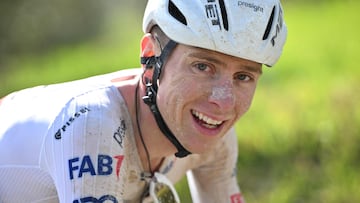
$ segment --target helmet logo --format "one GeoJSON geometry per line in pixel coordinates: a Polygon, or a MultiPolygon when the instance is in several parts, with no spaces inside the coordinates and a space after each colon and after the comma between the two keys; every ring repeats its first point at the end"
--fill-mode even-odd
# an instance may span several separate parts
{"type": "Polygon", "coordinates": [[[218,26],[221,31],[223,27],[226,30],[228,30],[228,26],[227,13],[225,7],[224,1],[223,0],[219,0],[219,2],[218,2],[215,0],[207,0],[207,2],[205,5],[205,10],[207,18],[208,18],[213,26],[218,26]],[[218,7],[220,7],[220,13],[218,8],[218,7]],[[221,21],[220,22],[220,17],[223,20],[221,21]],[[220,14],[221,12],[221,16],[220,14]]]}
{"type": "Polygon", "coordinates": [[[279,10],[277,22],[276,27],[276,31],[273,37],[271,38],[271,42],[274,47],[275,45],[275,40],[280,32],[283,26],[283,12],[280,6],[279,5],[279,10]]]}
{"type": "Polygon", "coordinates": [[[242,6],[253,9],[255,13],[256,12],[261,12],[263,13],[264,8],[258,5],[252,4],[254,3],[250,3],[243,1],[238,1],[238,6],[242,6]]]}

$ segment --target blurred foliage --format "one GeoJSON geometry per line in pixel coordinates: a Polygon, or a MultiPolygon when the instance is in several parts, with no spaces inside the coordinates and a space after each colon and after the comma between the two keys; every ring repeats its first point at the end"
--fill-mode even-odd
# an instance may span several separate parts
{"type": "MultiPolygon", "coordinates": [[[[360,114],[360,70],[354,62],[360,52],[360,28],[358,24],[360,3],[356,1],[309,1],[289,0],[284,2],[285,17],[289,32],[287,43],[282,58],[274,68],[265,68],[251,109],[236,126],[239,134],[239,152],[238,175],[240,185],[248,203],[299,203],[303,202],[334,203],[360,202],[360,114]]],[[[1,14],[0,39],[0,97],[12,91],[36,85],[66,81],[130,67],[138,67],[139,41],[142,35],[141,24],[144,2],[139,0],[135,1],[94,1],[90,0],[73,2],[56,0],[51,2],[40,0],[1,0],[0,5],[1,14]]],[[[177,187],[184,202],[191,202],[184,178],[177,187]]]]}
{"type": "Polygon", "coordinates": [[[108,0],[104,1],[90,0],[80,0],[75,2],[68,0],[55,0],[50,2],[43,0],[1,0],[0,5],[0,11],[5,10],[10,12],[0,12],[0,17],[5,23],[0,23],[0,97],[16,90],[36,85],[60,82],[116,70],[121,68],[139,66],[138,59],[139,41],[142,35],[141,24],[143,12],[145,5],[143,1],[108,0]]]}
{"type": "Polygon", "coordinates": [[[239,181],[245,196],[249,202],[290,202],[294,203],[307,202],[327,203],[332,202],[360,202],[360,173],[360,142],[360,71],[354,60],[360,52],[360,29],[358,25],[360,3],[353,1],[333,1],[307,4],[302,2],[290,3],[285,4],[285,16],[289,31],[288,39],[280,62],[273,69],[264,69],[264,74],[257,91],[252,108],[246,116],[242,118],[237,127],[239,134],[239,181]]]}
{"type": "MultiPolygon", "coordinates": [[[[145,6],[143,1],[122,1],[108,0],[104,1],[92,0],[79,0],[75,1],[67,0],[54,0],[50,2],[45,0],[0,0],[0,71],[6,71],[9,67],[7,64],[9,58],[30,54],[45,54],[61,47],[76,44],[85,44],[90,41],[96,41],[99,36],[106,35],[112,25],[108,23],[124,23],[130,18],[136,18],[137,25],[142,16],[142,10],[145,6]],[[121,18],[116,22],[115,18],[121,18]],[[130,15],[125,14],[132,12],[130,15]]],[[[135,28],[140,31],[139,27],[135,28]]]]}
{"type": "Polygon", "coordinates": [[[16,53],[26,51],[38,51],[45,50],[49,47],[56,45],[75,42],[81,40],[85,40],[89,37],[97,34],[104,16],[104,5],[96,1],[87,0],[85,5],[85,1],[63,1],[57,0],[47,3],[43,0],[32,0],[28,1],[22,0],[1,1],[2,19],[1,27],[2,41],[2,51],[12,52],[16,53]]]}

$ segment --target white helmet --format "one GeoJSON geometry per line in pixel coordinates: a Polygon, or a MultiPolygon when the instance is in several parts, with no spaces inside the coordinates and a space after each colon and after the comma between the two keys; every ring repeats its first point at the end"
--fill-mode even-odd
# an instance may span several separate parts
{"type": "Polygon", "coordinates": [[[237,57],[257,62],[268,66],[272,66],[276,63],[280,56],[287,36],[287,29],[283,17],[283,11],[279,0],[149,0],[145,12],[143,20],[143,32],[149,32],[154,25],[158,25],[168,37],[178,43],[212,50],[237,57]]]}

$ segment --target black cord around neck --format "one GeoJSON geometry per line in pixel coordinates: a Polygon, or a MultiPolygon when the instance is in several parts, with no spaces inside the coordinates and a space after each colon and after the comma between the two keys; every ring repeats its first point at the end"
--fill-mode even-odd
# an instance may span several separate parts
{"type": "Polygon", "coordinates": [[[136,86],[135,93],[135,107],[136,119],[137,127],[142,144],[146,153],[147,160],[148,162],[149,171],[152,175],[153,174],[150,159],[150,155],[145,143],[140,126],[139,121],[139,109],[138,111],[139,106],[139,102],[138,93],[139,85],[140,81],[139,80],[136,86]]]}

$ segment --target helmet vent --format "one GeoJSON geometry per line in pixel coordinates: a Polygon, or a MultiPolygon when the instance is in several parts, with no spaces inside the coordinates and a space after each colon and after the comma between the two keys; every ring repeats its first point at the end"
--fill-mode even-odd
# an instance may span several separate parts
{"type": "Polygon", "coordinates": [[[176,19],[180,22],[185,25],[187,25],[187,22],[185,17],[175,4],[170,0],[169,2],[168,9],[169,13],[176,19]]]}
{"type": "Polygon", "coordinates": [[[270,32],[274,19],[275,9],[275,5],[272,10],[272,12],[270,17],[265,31],[263,36],[263,40],[266,40],[269,36],[270,32]]]}
{"type": "Polygon", "coordinates": [[[219,0],[219,3],[222,16],[223,23],[224,29],[228,31],[228,18],[225,6],[224,0],[219,0]]]}

